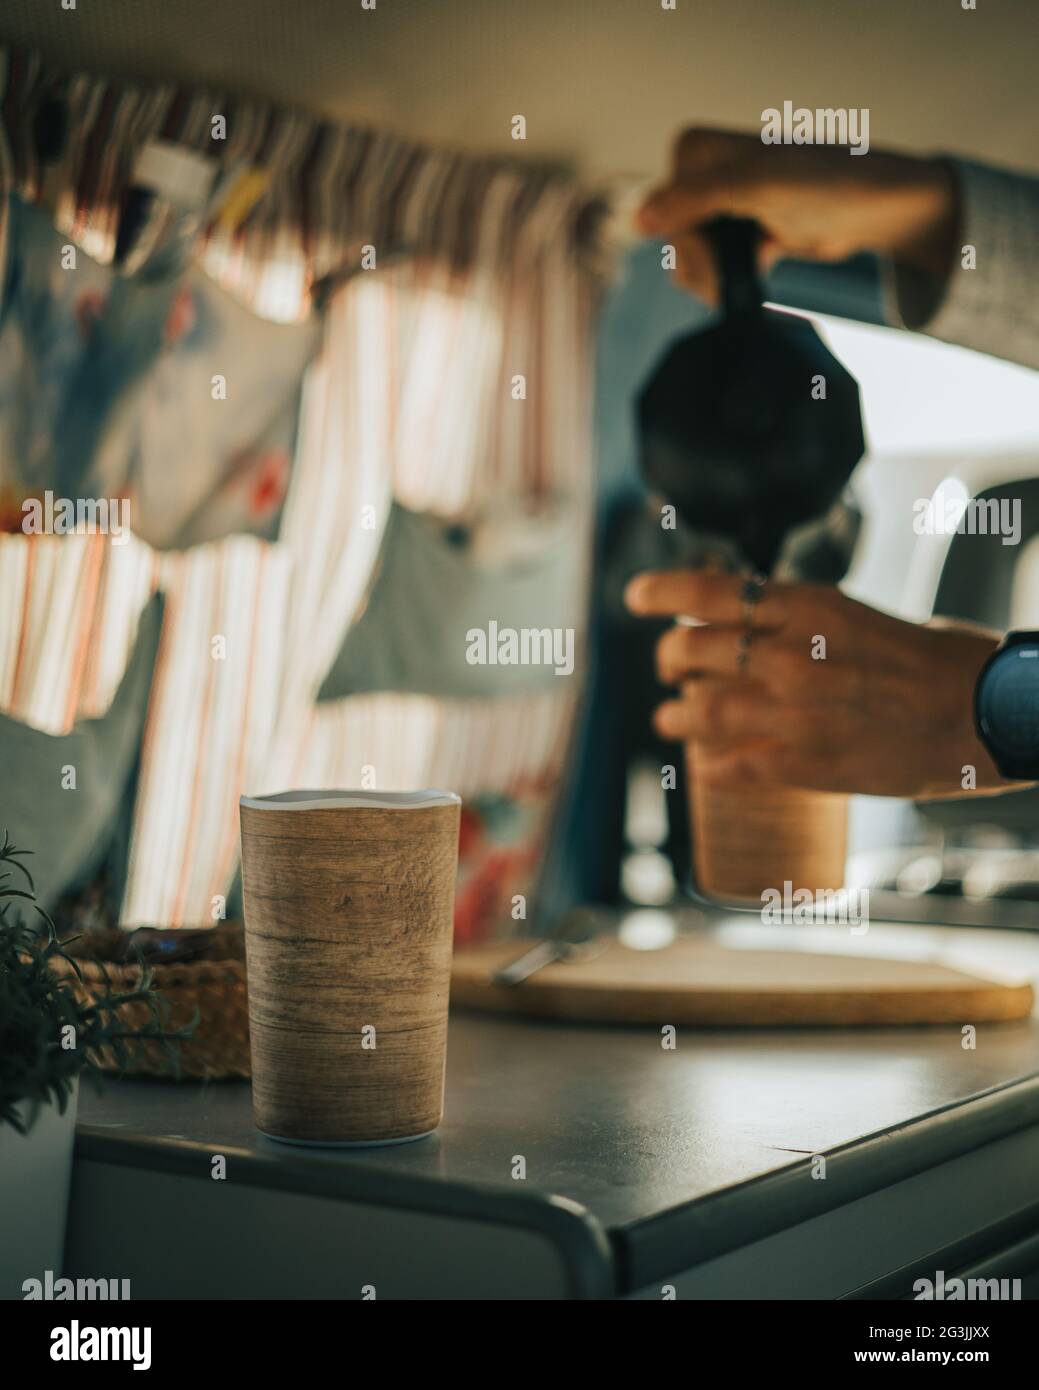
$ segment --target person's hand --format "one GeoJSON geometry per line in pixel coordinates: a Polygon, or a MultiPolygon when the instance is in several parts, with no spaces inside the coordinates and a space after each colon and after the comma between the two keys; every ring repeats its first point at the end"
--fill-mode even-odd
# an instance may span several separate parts
{"type": "Polygon", "coordinates": [[[703,224],[720,215],[753,218],[764,229],[758,256],[763,272],[784,257],[823,261],[841,260],[861,251],[871,251],[943,279],[948,273],[958,230],[954,176],[942,161],[918,159],[872,149],[866,157],[852,158],[846,147],[765,145],[758,136],[690,128],[676,140],[670,180],[650,193],[636,217],[642,231],[676,246],[676,281],[713,304],[718,298],[713,256],[702,234],[703,224]]]}
{"type": "Polygon", "coordinates": [[[754,608],[751,640],[742,670],[739,665],[740,637],[747,631],[742,577],[707,571],[685,570],[642,574],[631,581],[624,596],[631,612],[643,616],[685,616],[700,620],[703,626],[675,625],[657,643],[657,669],[662,683],[679,687],[679,696],[659,706],[653,720],[663,738],[693,743],[697,774],[709,779],[779,784],[823,791],[919,798],[961,795],[973,789],[992,792],[1022,785],[1003,781],[973,729],[973,686],[982,666],[998,644],[998,636],[970,625],[918,625],[891,617],[851,600],[832,587],[768,582],[754,608]]]}

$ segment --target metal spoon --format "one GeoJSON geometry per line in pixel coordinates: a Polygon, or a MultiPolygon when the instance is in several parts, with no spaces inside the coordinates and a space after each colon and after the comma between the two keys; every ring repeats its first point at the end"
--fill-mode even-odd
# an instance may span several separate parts
{"type": "Polygon", "coordinates": [[[578,909],[563,916],[553,933],[526,950],[516,960],[492,973],[491,979],[495,983],[510,986],[521,984],[546,965],[556,962],[587,958],[601,949],[594,915],[585,909],[578,909]]]}

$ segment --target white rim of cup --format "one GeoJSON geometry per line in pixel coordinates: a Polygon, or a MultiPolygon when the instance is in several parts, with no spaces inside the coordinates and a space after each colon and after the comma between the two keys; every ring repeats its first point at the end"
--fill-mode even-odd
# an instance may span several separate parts
{"type": "Polygon", "coordinates": [[[389,809],[423,809],[428,807],[460,804],[461,798],[455,793],[438,789],[426,789],[408,792],[348,790],[293,790],[254,797],[240,796],[240,806],[258,810],[294,810],[368,808],[389,809]]]}

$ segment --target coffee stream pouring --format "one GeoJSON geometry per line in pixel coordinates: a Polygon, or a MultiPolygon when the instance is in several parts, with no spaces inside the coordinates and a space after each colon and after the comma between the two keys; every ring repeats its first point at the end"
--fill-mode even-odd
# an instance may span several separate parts
{"type": "Polygon", "coordinates": [[[642,474],[693,529],[735,542],[745,560],[762,574],[770,574],[789,531],[826,513],[838,498],[865,448],[857,384],[806,319],[765,307],[754,254],[760,231],[755,221],[719,217],[706,228],[714,250],[721,286],[722,318],[707,328],[684,336],[669,348],[637,399],[642,474]]]}

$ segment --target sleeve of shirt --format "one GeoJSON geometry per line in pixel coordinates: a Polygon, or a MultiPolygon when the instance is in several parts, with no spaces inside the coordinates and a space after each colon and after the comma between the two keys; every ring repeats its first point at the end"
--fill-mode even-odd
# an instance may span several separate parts
{"type": "Polygon", "coordinates": [[[966,161],[949,160],[957,178],[960,206],[960,236],[953,263],[944,285],[918,271],[885,262],[883,266],[885,310],[887,322],[1039,370],[1039,179],[966,161]]]}

